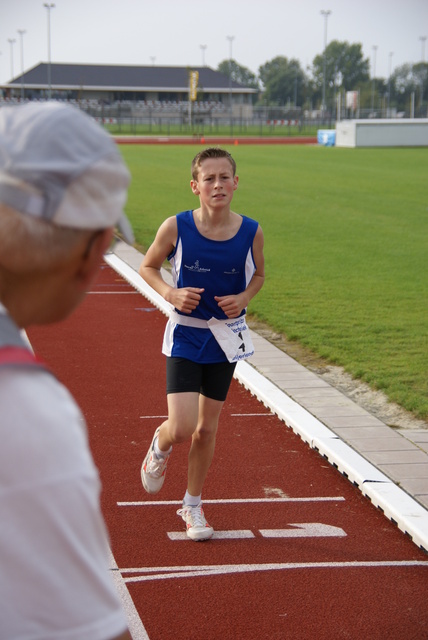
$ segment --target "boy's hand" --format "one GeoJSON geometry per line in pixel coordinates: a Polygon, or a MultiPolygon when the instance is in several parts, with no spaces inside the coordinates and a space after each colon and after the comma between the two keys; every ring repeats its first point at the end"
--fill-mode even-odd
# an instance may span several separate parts
{"type": "Polygon", "coordinates": [[[239,293],[238,295],[220,296],[215,296],[214,298],[218,303],[218,305],[222,310],[228,318],[234,318],[238,317],[246,306],[245,302],[244,302],[242,297],[239,293]]]}
{"type": "Polygon", "coordinates": [[[190,314],[198,305],[201,299],[201,295],[204,291],[204,288],[200,288],[186,287],[188,288],[171,289],[170,294],[167,301],[171,303],[174,307],[183,313],[190,314]]]}

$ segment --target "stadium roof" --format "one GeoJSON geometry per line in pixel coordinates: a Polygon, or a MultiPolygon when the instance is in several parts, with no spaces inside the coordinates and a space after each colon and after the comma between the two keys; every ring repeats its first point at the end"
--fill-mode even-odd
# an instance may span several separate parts
{"type": "MultiPolygon", "coordinates": [[[[199,89],[205,92],[250,94],[257,93],[256,89],[235,82],[229,83],[229,77],[208,67],[189,67],[137,66],[51,63],[50,68],[51,85],[53,89],[65,89],[123,91],[187,92],[189,87],[189,70],[199,71],[199,89]]],[[[44,62],[39,64],[18,76],[3,86],[18,87],[25,83],[26,88],[40,89],[48,87],[48,79],[49,65],[44,62]]]]}

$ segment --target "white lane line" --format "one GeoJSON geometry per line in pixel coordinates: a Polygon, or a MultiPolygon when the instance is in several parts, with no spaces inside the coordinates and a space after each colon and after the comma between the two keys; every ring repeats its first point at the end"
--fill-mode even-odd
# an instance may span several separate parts
{"type": "Polygon", "coordinates": [[[130,295],[128,294],[134,295],[139,293],[136,291],[90,291],[86,293],[93,295],[93,294],[106,295],[130,295]]]}
{"type": "Polygon", "coordinates": [[[289,526],[298,528],[294,529],[266,529],[260,530],[261,535],[266,538],[290,538],[313,537],[344,537],[347,535],[343,529],[334,526],[321,523],[290,523],[289,526]]]}
{"type": "MultiPolygon", "coordinates": [[[[267,413],[248,413],[230,414],[232,418],[233,417],[248,417],[261,416],[263,417],[268,416],[272,416],[276,415],[271,412],[267,413]]],[[[150,418],[165,419],[169,417],[166,415],[160,415],[158,416],[140,416],[140,419],[152,419],[150,418]]]]}
{"type": "Polygon", "coordinates": [[[263,416],[261,417],[268,416],[274,416],[275,414],[271,412],[266,412],[268,413],[234,413],[230,414],[232,418],[233,417],[258,417],[263,416]]]}
{"type": "MultiPolygon", "coordinates": [[[[256,538],[252,531],[248,530],[230,530],[228,531],[215,531],[211,539],[211,540],[228,539],[245,539],[256,538]]],[[[186,532],[179,531],[181,532],[168,532],[167,535],[170,540],[175,541],[184,541],[190,540],[186,532]]]]}
{"type": "Polygon", "coordinates": [[[351,561],[349,562],[292,563],[247,564],[225,565],[162,567],[131,568],[121,569],[122,575],[135,573],[142,574],[123,578],[125,583],[140,582],[177,578],[183,578],[219,575],[228,575],[240,573],[247,573],[265,571],[271,571],[324,569],[369,568],[402,568],[421,567],[428,568],[428,561],[351,561]]]}
{"type": "Polygon", "coordinates": [[[150,416],[140,416],[140,419],[165,419],[169,416],[163,415],[165,416],[157,415],[154,415],[150,416]]]}
{"type": "MultiPolygon", "coordinates": [[[[297,529],[263,529],[258,531],[263,538],[278,538],[339,537],[347,537],[346,532],[341,528],[321,523],[295,523],[287,525],[297,529]]],[[[250,539],[256,537],[251,530],[231,530],[227,531],[215,531],[211,539],[250,539]]],[[[183,541],[190,540],[186,532],[168,532],[167,535],[170,540],[175,541],[183,541]]]]}
{"type": "Polygon", "coordinates": [[[114,557],[110,549],[110,572],[127,619],[128,627],[133,640],[149,640],[149,637],[138,613],[121,573],[118,568],[114,557]]]}
{"type": "MultiPolygon", "coordinates": [[[[312,497],[290,498],[286,497],[276,498],[254,498],[232,499],[209,499],[203,500],[204,505],[209,504],[235,504],[258,503],[298,503],[321,502],[328,502],[345,501],[345,498],[341,496],[334,496],[332,497],[312,497]]],[[[157,506],[180,505],[182,504],[182,500],[173,500],[169,501],[127,501],[117,502],[117,506],[157,506]]]]}

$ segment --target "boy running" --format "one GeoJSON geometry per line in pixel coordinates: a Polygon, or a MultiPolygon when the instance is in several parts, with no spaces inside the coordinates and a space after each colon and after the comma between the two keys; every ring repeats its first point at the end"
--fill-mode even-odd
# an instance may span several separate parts
{"type": "Polygon", "coordinates": [[[162,351],[167,357],[167,390],[168,418],[156,430],[141,469],[143,486],[148,493],[156,494],[163,485],[168,460],[174,445],[191,439],[188,463],[188,483],[182,506],[177,512],[186,524],[187,535],[193,540],[207,540],[215,532],[204,517],[201,498],[204,482],[213,457],[220,413],[227,395],[237,361],[252,354],[248,329],[245,323],[246,306],[262,287],[264,280],[263,232],[257,222],[231,211],[231,202],[238,183],[235,161],[227,151],[219,148],[209,148],[197,154],[192,163],[191,190],[199,199],[200,207],[168,218],[162,224],[140,267],[140,276],[174,308],[165,330],[162,351]],[[172,266],[173,287],[166,283],[161,274],[161,266],[167,258],[172,266]]]}

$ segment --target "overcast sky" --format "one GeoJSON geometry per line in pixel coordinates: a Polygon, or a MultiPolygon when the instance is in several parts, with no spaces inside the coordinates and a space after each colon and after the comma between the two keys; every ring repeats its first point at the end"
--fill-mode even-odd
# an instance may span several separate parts
{"type": "Polygon", "coordinates": [[[21,74],[21,40],[23,44],[24,70],[48,60],[48,16],[50,12],[52,62],[177,66],[200,66],[204,63],[213,68],[229,57],[231,45],[233,59],[256,74],[260,66],[277,56],[298,59],[305,70],[324,49],[324,27],[327,22],[327,41],[336,40],[362,44],[364,57],[369,58],[371,75],[375,66],[376,77],[387,78],[391,62],[392,69],[407,62],[412,63],[420,62],[424,53],[428,62],[428,41],[424,43],[420,38],[428,36],[428,0],[211,0],[207,2],[192,0],[54,0],[55,7],[48,11],[42,0],[0,0],[0,82],[8,82],[14,76],[21,74]],[[331,10],[326,21],[321,10],[331,10]],[[11,38],[17,41],[12,45],[8,42],[11,38]],[[17,30],[26,30],[22,37],[17,30]],[[228,36],[233,36],[232,46],[228,36]]]}

